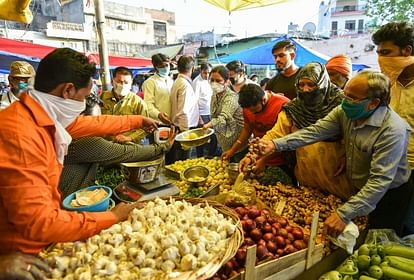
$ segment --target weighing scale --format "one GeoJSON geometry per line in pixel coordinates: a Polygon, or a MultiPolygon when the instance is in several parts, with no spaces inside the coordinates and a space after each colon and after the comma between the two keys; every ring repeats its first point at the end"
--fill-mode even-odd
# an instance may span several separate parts
{"type": "Polygon", "coordinates": [[[174,196],[179,194],[179,189],[174,185],[172,180],[169,179],[161,172],[155,180],[151,182],[138,184],[139,183],[132,183],[128,181],[125,181],[121,183],[114,189],[115,195],[119,200],[131,202],[135,201],[139,201],[150,200],[159,197],[174,196]]]}

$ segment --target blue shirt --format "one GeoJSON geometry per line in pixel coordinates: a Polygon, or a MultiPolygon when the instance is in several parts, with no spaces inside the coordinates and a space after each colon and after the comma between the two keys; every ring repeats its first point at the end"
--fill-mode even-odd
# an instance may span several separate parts
{"type": "Polygon", "coordinates": [[[361,125],[357,126],[356,122],[346,117],[345,113],[339,105],[328,114],[325,118],[321,119],[313,125],[300,130],[285,137],[273,140],[277,151],[293,150],[302,146],[340,136],[344,139],[346,151],[346,173],[349,180],[359,191],[337,210],[340,217],[347,222],[356,217],[367,215],[375,209],[376,205],[389,189],[397,188],[408,181],[411,173],[407,159],[407,147],[411,132],[410,126],[391,109],[385,106],[380,107],[361,125]]]}

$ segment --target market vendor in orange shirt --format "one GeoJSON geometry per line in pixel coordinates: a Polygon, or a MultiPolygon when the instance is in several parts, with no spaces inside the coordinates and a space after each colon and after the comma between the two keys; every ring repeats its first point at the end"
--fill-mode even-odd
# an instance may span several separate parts
{"type": "MultiPolygon", "coordinates": [[[[290,101],[288,98],[270,91],[264,91],[259,85],[252,83],[242,86],[239,92],[239,105],[243,108],[244,124],[242,132],[237,140],[230,149],[222,154],[222,160],[228,160],[234,155],[246,146],[248,141],[252,134],[255,137],[263,137],[275,124],[277,120],[279,112],[282,110],[282,106],[290,101]]],[[[280,155],[275,155],[267,163],[268,165],[277,166],[281,166],[283,161],[280,155]]],[[[259,173],[264,170],[264,161],[262,166],[259,162],[256,164],[257,172],[259,173]]]]}
{"type": "Polygon", "coordinates": [[[78,116],[85,108],[85,97],[90,93],[92,85],[91,77],[96,71],[95,65],[89,63],[84,55],[68,48],[58,48],[46,56],[39,64],[35,80],[34,90],[22,94],[19,100],[0,112],[1,126],[0,135],[0,255],[19,251],[31,254],[37,254],[51,243],[83,240],[120,221],[125,220],[135,205],[119,204],[112,211],[94,213],[65,211],[61,209],[61,197],[58,187],[64,157],[72,138],[91,136],[113,135],[141,127],[149,131],[156,129],[156,124],[153,120],[140,116],[78,116]]]}

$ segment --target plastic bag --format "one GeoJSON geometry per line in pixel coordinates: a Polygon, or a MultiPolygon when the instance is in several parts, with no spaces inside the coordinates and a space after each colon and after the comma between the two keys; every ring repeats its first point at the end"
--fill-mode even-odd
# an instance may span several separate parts
{"type": "Polygon", "coordinates": [[[226,193],[220,194],[216,196],[209,197],[208,199],[213,200],[230,207],[235,207],[248,205],[257,203],[256,198],[256,192],[255,188],[251,184],[246,181],[242,181],[241,183],[236,186],[233,186],[232,190],[226,193]]]}
{"type": "Polygon", "coordinates": [[[31,23],[33,19],[33,17],[32,13],[29,8],[29,3],[30,5],[31,0],[0,0],[0,18],[6,20],[14,21],[27,24],[31,23]]]}

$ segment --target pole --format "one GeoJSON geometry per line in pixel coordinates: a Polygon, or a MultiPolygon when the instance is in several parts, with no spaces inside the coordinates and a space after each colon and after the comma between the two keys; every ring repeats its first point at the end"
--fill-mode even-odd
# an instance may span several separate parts
{"type": "Polygon", "coordinates": [[[104,7],[103,0],[94,0],[95,12],[96,24],[98,33],[98,37],[100,42],[98,45],[99,46],[100,66],[100,73],[102,84],[103,90],[109,90],[111,85],[111,81],[109,67],[109,63],[107,43],[105,36],[105,22],[104,7]]]}

